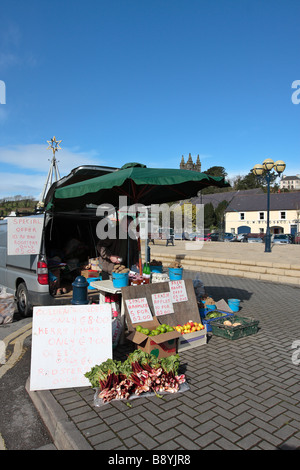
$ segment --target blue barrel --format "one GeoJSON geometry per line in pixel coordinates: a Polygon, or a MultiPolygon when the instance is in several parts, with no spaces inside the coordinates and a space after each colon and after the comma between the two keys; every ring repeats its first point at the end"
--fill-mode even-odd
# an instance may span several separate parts
{"type": "Polygon", "coordinates": [[[169,279],[172,280],[181,280],[182,278],[183,272],[183,268],[169,268],[169,279]]]}
{"type": "Polygon", "coordinates": [[[115,288],[119,288],[128,286],[129,282],[129,273],[118,273],[112,272],[112,277],[113,285],[115,288]]]}
{"type": "Polygon", "coordinates": [[[237,312],[239,311],[240,301],[239,299],[228,299],[228,305],[231,309],[233,312],[237,312]]]}
{"type": "Polygon", "coordinates": [[[73,294],[71,303],[75,305],[77,305],[88,304],[87,291],[88,283],[85,277],[81,276],[78,276],[72,284],[73,288],[73,294]]]}

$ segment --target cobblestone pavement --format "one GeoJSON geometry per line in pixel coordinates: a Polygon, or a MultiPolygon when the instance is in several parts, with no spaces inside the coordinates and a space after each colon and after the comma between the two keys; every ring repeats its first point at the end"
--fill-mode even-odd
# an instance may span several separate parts
{"type": "MultiPolygon", "coordinates": [[[[240,314],[258,319],[260,328],[256,334],[233,341],[209,335],[207,344],[180,354],[181,363],[184,368],[190,389],[183,393],[164,395],[163,399],[156,397],[143,397],[131,401],[131,408],[124,403],[116,401],[99,408],[93,406],[94,391],[90,388],[67,389],[50,391],[58,406],[63,409],[68,419],[82,440],[77,446],[82,448],[82,442],[86,443],[86,447],[97,450],[186,450],[274,450],[278,449],[293,450],[300,449],[300,362],[300,320],[300,289],[296,287],[246,279],[210,274],[202,274],[201,278],[206,287],[207,293],[216,300],[234,297],[242,300],[240,314]]],[[[130,351],[127,343],[115,350],[115,355],[119,360],[130,351]]],[[[188,272],[185,277],[193,277],[195,273],[188,272]]]]}

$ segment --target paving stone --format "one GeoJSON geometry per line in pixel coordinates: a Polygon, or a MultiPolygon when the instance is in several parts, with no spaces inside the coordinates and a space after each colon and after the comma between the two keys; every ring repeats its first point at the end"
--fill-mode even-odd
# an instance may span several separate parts
{"type": "MultiPolygon", "coordinates": [[[[218,299],[232,297],[242,298],[240,315],[259,318],[260,329],[257,334],[233,341],[211,335],[206,345],[180,354],[181,363],[185,365],[190,391],[183,393],[166,395],[163,400],[156,397],[142,397],[131,401],[131,409],[125,403],[116,401],[99,408],[93,406],[94,391],[88,387],[50,391],[54,398],[66,412],[69,419],[94,449],[111,450],[177,450],[208,449],[227,450],[234,449],[247,450],[300,449],[300,394],[299,390],[300,366],[292,364],[292,344],[299,329],[300,315],[300,288],[243,278],[217,275],[213,273],[200,273],[208,294],[218,299]]],[[[113,351],[116,357],[125,357],[131,346],[125,344],[113,351]]]]}

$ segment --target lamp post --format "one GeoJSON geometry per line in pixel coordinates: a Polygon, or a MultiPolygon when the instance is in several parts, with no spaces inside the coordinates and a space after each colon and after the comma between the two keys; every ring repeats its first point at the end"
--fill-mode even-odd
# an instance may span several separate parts
{"type": "Polygon", "coordinates": [[[265,252],[271,252],[271,238],[269,218],[270,206],[270,187],[271,173],[270,175],[272,169],[276,171],[279,177],[285,169],[286,165],[283,161],[279,160],[275,162],[269,158],[264,160],[263,164],[257,164],[253,167],[252,171],[254,175],[260,178],[264,177],[267,183],[267,227],[265,239],[265,252]]]}

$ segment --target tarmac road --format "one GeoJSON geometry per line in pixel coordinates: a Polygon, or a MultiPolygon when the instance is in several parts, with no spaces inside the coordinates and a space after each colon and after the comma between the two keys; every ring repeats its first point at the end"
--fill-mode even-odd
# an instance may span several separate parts
{"type": "Polygon", "coordinates": [[[0,368],[0,395],[1,399],[0,411],[0,450],[22,450],[53,449],[52,440],[39,414],[25,389],[25,384],[30,372],[31,348],[31,318],[22,319],[15,315],[15,321],[0,328],[0,340],[6,343],[6,359],[5,364],[1,363],[0,368]]]}

